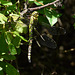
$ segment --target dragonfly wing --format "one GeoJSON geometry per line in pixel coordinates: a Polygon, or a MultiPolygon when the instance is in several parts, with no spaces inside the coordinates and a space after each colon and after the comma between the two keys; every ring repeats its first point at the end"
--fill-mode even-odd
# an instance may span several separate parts
{"type": "Polygon", "coordinates": [[[66,30],[64,28],[60,27],[52,26],[52,28],[49,24],[42,22],[42,24],[41,24],[43,28],[43,29],[47,29],[50,34],[53,35],[62,35],[66,33],[66,30]]]}
{"type": "Polygon", "coordinates": [[[57,27],[53,26],[49,28],[48,29],[48,30],[51,35],[63,35],[67,32],[66,31],[64,28],[60,27],[57,27]]]}
{"type": "Polygon", "coordinates": [[[56,42],[52,39],[50,38],[46,35],[40,35],[42,36],[38,38],[38,41],[40,45],[45,46],[49,48],[51,48],[55,49],[57,46],[56,42]]]}

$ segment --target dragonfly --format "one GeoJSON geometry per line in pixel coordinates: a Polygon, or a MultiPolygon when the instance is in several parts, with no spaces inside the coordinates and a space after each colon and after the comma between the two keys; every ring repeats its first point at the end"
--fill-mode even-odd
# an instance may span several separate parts
{"type": "MultiPolygon", "coordinates": [[[[30,19],[29,28],[29,40],[28,53],[28,60],[30,64],[31,62],[31,51],[32,47],[33,35],[33,29],[38,36],[39,34],[39,38],[35,37],[34,38],[39,46],[42,47],[39,45],[41,45],[51,48],[56,48],[57,44],[56,43],[53,39],[49,37],[45,34],[40,34],[36,28],[37,23],[38,21],[38,17],[39,15],[37,11],[34,11],[31,15],[30,19]]],[[[66,32],[64,29],[65,28],[60,27],[56,27],[54,26],[50,27],[50,25],[43,25],[46,23],[42,23],[43,26],[48,30],[51,35],[59,35],[67,33],[66,32]]]]}
{"type": "MultiPolygon", "coordinates": [[[[39,16],[39,13],[37,11],[32,12],[31,16],[30,16],[30,20],[28,21],[29,22],[28,28],[27,27],[24,23],[21,23],[20,22],[18,24],[20,24],[19,26],[22,25],[23,27],[25,27],[25,30],[27,30],[28,29],[29,31],[28,31],[29,32],[29,42],[28,42],[28,62],[31,63],[31,49],[32,49],[32,42],[33,42],[33,40],[36,40],[36,42],[38,44],[39,47],[44,46],[48,47],[48,48],[53,48],[53,49],[57,47],[57,45],[56,42],[53,39],[48,36],[47,36],[47,34],[41,34],[39,31],[40,31],[40,30],[38,30],[38,28],[37,28],[38,26],[37,26],[37,22],[38,22],[38,16],[39,16]],[[36,36],[33,35],[33,32],[35,32],[36,33],[36,36]],[[27,29],[26,28],[27,28],[27,29]]],[[[61,27],[55,27],[55,26],[53,26],[52,27],[48,24],[47,23],[41,22],[42,27],[43,27],[48,30],[48,31],[51,35],[61,35],[61,34],[65,34],[67,32],[64,30],[64,28],[61,27]]],[[[17,31],[19,31],[21,29],[21,27],[17,27],[17,31]],[[20,28],[19,30],[18,28],[20,28]]],[[[27,31],[23,32],[26,33],[27,31]]],[[[43,29],[41,29],[42,31],[43,29]]],[[[40,29],[40,28],[39,29],[40,29]]]]}

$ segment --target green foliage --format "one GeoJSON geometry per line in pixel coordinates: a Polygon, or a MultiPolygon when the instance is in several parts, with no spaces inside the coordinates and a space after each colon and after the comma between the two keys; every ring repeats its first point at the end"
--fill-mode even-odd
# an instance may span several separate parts
{"type": "Polygon", "coordinates": [[[75,28],[75,22],[73,26],[74,26],[74,30],[75,28]]]}
{"type": "Polygon", "coordinates": [[[4,53],[7,54],[9,50],[8,49],[8,44],[6,43],[4,33],[0,33],[0,54],[1,56],[3,52],[4,53]]]}
{"type": "MultiPolygon", "coordinates": [[[[52,26],[57,22],[57,18],[61,16],[61,14],[56,12],[54,9],[57,7],[55,7],[52,5],[51,4],[50,8],[45,8],[37,11],[40,13],[44,15],[44,13],[46,17],[43,18],[47,18],[48,21],[51,26],[52,26]],[[53,9],[50,9],[51,8],[53,9]]],[[[43,4],[51,3],[52,2],[56,0],[37,0],[40,2],[39,4],[38,2],[37,2],[33,0],[28,0],[31,2],[33,2],[34,1],[34,2],[37,6],[41,6],[41,4],[40,3],[42,3],[43,4]]],[[[44,22],[45,22],[45,21],[44,20],[44,22]]]]}
{"type": "Polygon", "coordinates": [[[74,18],[75,18],[75,15],[71,16],[74,18]]]}
{"type": "Polygon", "coordinates": [[[49,22],[52,27],[57,21],[57,18],[61,15],[55,12],[57,11],[46,9],[44,9],[44,11],[49,22]]]}
{"type": "Polygon", "coordinates": [[[6,60],[15,60],[17,58],[15,56],[11,55],[5,55],[7,54],[0,56],[0,57],[5,59],[6,60]]]}
{"type": "MultiPolygon", "coordinates": [[[[75,15],[71,16],[74,18],[75,18],[75,15]]],[[[75,30],[75,23],[73,25],[75,30]]]]}
{"type": "Polygon", "coordinates": [[[7,18],[4,14],[0,13],[0,24],[4,24],[5,22],[6,20],[7,22],[7,18]]]}
{"type": "Polygon", "coordinates": [[[6,62],[0,62],[0,75],[4,75],[4,72],[9,75],[20,75],[18,71],[10,64],[6,62]]]}
{"type": "Polygon", "coordinates": [[[19,75],[19,74],[15,68],[10,64],[6,62],[3,61],[6,60],[6,61],[9,60],[16,60],[16,57],[13,55],[20,54],[21,50],[20,52],[21,49],[20,48],[21,40],[25,40],[23,41],[28,42],[24,37],[19,34],[22,33],[26,34],[27,32],[27,27],[19,18],[19,22],[17,19],[20,17],[19,13],[18,9],[15,8],[17,8],[16,3],[12,4],[12,2],[1,0],[0,0],[0,4],[2,4],[2,6],[0,6],[3,10],[0,10],[0,75],[4,75],[4,72],[9,75],[19,75]],[[16,12],[17,10],[18,12],[18,13],[16,12]]]}
{"type": "Polygon", "coordinates": [[[9,2],[4,0],[0,0],[0,2],[2,5],[7,6],[12,5],[12,2],[9,2]]]}
{"type": "MultiPolygon", "coordinates": [[[[21,53],[21,49],[20,47],[22,39],[24,42],[28,42],[27,38],[25,38],[21,35],[23,34],[26,35],[28,31],[27,26],[27,24],[26,24],[21,21],[20,14],[20,7],[21,7],[20,3],[16,2],[16,0],[10,0],[8,1],[4,0],[0,0],[0,5],[1,3],[0,8],[1,8],[0,11],[0,75],[8,74],[9,75],[19,75],[19,71],[18,73],[17,71],[14,66],[13,66],[9,63],[8,62],[8,61],[15,60],[16,60],[16,56],[14,55],[17,55],[21,53]]],[[[42,22],[46,22],[46,23],[51,25],[52,26],[57,22],[57,18],[60,17],[60,14],[55,11],[55,10],[47,8],[43,8],[45,9],[41,9],[37,11],[42,15],[40,17],[39,15],[39,20],[40,24],[42,22]]],[[[43,4],[46,4],[54,1],[56,0],[37,0],[43,4]]],[[[33,1],[35,0],[29,0],[30,5],[31,4],[30,7],[32,5],[31,3],[35,3],[37,7],[38,6],[41,6],[41,4],[38,4],[40,3],[33,1]]],[[[52,5],[51,7],[55,8],[57,8],[52,5]]],[[[22,17],[25,19],[27,18],[22,17]]]]}

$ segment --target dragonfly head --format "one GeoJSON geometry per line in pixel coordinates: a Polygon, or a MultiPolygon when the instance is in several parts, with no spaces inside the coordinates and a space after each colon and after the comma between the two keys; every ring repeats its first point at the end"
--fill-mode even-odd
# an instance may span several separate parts
{"type": "Polygon", "coordinates": [[[32,13],[32,17],[33,16],[36,18],[38,18],[39,14],[37,11],[35,11],[32,13]]]}

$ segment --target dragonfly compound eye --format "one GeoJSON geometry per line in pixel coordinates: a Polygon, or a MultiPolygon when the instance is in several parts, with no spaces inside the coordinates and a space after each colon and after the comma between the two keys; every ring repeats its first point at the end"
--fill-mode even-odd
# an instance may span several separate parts
{"type": "Polygon", "coordinates": [[[32,14],[32,16],[37,17],[39,16],[39,13],[36,11],[35,10],[32,14]]]}

